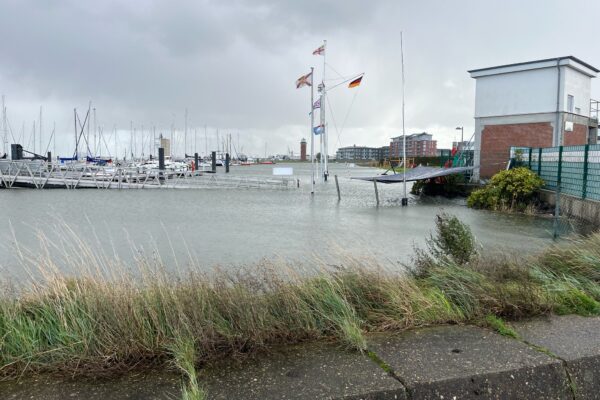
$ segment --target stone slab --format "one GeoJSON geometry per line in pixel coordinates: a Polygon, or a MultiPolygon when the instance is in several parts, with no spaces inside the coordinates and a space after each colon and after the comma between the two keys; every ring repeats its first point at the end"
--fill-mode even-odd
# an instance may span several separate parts
{"type": "Polygon", "coordinates": [[[600,397],[600,317],[589,318],[571,315],[572,316],[553,316],[527,321],[518,322],[513,324],[516,331],[528,342],[544,348],[564,360],[570,375],[574,382],[576,398],[581,399],[596,399],[600,397]]]}
{"type": "Polygon", "coordinates": [[[23,399],[38,400],[61,400],[65,399],[78,400],[171,400],[180,398],[182,380],[179,376],[156,371],[147,371],[138,373],[129,373],[125,376],[119,378],[113,377],[109,379],[68,379],[47,375],[13,381],[0,382],[0,400],[19,400],[23,399]]]}
{"type": "Polygon", "coordinates": [[[406,332],[398,335],[373,335],[368,338],[369,348],[392,367],[395,373],[406,386],[410,399],[561,399],[572,398],[566,373],[560,361],[541,353],[518,341],[501,336],[488,330],[470,326],[442,326],[406,332]]]}
{"type": "Polygon", "coordinates": [[[320,399],[371,400],[406,399],[405,389],[399,381],[389,375],[366,356],[357,352],[348,351],[332,345],[316,343],[302,345],[271,352],[234,364],[215,365],[202,371],[199,378],[211,400],[230,399],[262,400],[275,399],[286,399],[307,400],[320,399]]]}

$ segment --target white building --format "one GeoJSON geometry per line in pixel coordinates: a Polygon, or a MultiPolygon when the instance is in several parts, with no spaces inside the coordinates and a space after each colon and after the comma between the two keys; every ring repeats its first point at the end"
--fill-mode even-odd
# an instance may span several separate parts
{"type": "Polygon", "coordinates": [[[568,56],[479,69],[469,71],[472,78],[476,79],[475,118],[475,146],[474,163],[481,168],[473,173],[475,178],[487,178],[505,167],[509,157],[510,146],[547,147],[562,145],[596,144],[597,128],[597,104],[591,100],[591,81],[600,70],[572,56],[568,56]]]}

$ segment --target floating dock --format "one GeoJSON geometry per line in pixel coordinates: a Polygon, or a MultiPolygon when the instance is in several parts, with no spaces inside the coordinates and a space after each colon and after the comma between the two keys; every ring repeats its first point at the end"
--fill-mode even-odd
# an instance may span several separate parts
{"type": "Polygon", "coordinates": [[[6,189],[19,188],[51,189],[189,189],[226,188],[285,189],[298,187],[296,178],[289,176],[228,176],[202,171],[178,171],[138,168],[140,167],[102,166],[79,163],[65,164],[51,163],[39,160],[0,160],[0,188],[6,189]]]}

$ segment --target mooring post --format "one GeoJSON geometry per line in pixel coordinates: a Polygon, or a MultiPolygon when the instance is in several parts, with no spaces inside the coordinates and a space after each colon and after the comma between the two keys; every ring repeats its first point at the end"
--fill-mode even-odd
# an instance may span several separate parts
{"type": "Polygon", "coordinates": [[[164,148],[162,147],[161,146],[158,150],[159,166],[159,170],[162,171],[165,169],[165,161],[164,148]]]}
{"type": "Polygon", "coordinates": [[[377,206],[379,206],[379,197],[378,192],[377,183],[376,179],[373,179],[375,193],[376,201],[377,206]]]}
{"type": "Polygon", "coordinates": [[[195,152],[194,155],[194,163],[195,171],[198,171],[199,167],[199,156],[197,152],[195,152]]]}
{"type": "Polygon", "coordinates": [[[228,173],[229,173],[230,161],[230,157],[229,153],[226,153],[225,162],[225,172],[228,173]]]}
{"type": "Polygon", "coordinates": [[[23,149],[21,145],[19,144],[11,144],[11,159],[14,160],[21,160],[23,157],[23,149]]]}
{"type": "Polygon", "coordinates": [[[211,154],[212,158],[212,162],[211,166],[213,174],[214,173],[216,173],[216,151],[212,151],[211,154]]]}
{"type": "Polygon", "coordinates": [[[335,179],[336,186],[338,198],[338,201],[341,201],[340,189],[339,187],[338,176],[336,175],[334,175],[335,179]]]}
{"type": "Polygon", "coordinates": [[[48,151],[47,156],[47,167],[48,171],[51,171],[52,167],[52,152],[48,151]]]}
{"type": "Polygon", "coordinates": [[[300,186],[300,179],[296,179],[297,183],[297,188],[301,187],[300,186]]]}

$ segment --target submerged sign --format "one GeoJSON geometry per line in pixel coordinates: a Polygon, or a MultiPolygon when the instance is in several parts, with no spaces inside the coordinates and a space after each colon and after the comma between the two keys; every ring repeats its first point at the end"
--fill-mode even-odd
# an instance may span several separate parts
{"type": "Polygon", "coordinates": [[[273,175],[276,176],[288,176],[293,175],[293,168],[291,167],[274,167],[273,170],[273,175]]]}

